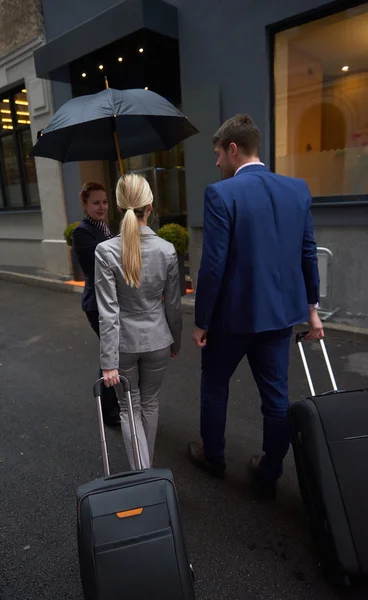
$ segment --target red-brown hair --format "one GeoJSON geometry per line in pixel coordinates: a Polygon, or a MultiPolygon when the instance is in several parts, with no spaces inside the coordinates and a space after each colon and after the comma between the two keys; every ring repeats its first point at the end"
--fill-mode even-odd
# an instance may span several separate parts
{"type": "Polygon", "coordinates": [[[94,182],[87,182],[85,183],[84,183],[80,192],[79,197],[82,204],[86,204],[88,200],[91,193],[91,192],[96,191],[102,191],[106,192],[105,188],[102,184],[94,182]]]}

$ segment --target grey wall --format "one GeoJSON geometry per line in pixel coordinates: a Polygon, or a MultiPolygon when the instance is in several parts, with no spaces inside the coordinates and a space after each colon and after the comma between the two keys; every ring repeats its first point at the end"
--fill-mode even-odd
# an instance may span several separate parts
{"type": "MultiPolygon", "coordinates": [[[[270,159],[270,107],[269,103],[270,85],[267,26],[298,14],[332,3],[321,0],[264,0],[260,2],[249,0],[170,0],[179,10],[179,29],[183,107],[189,118],[197,115],[196,102],[209,87],[218,86],[220,98],[218,120],[222,122],[239,112],[248,113],[255,119],[263,134],[262,158],[268,164],[270,159]]],[[[202,222],[203,200],[199,201],[199,197],[203,198],[203,188],[194,195],[188,195],[189,226],[199,226],[202,222]]],[[[188,180],[198,180],[198,172],[202,171],[201,177],[209,182],[216,177],[208,166],[203,173],[203,166],[200,161],[195,165],[190,164],[187,173],[188,180]]],[[[197,143],[203,157],[205,150],[203,139],[199,135],[197,143]]],[[[211,141],[209,138],[207,152],[213,154],[211,141]]],[[[194,123],[201,129],[201,120],[194,123]]],[[[205,123],[206,134],[208,134],[208,123],[205,123]]],[[[193,141],[192,149],[197,142],[193,141]]]]}
{"type": "Polygon", "coordinates": [[[368,246],[368,231],[366,227],[330,227],[316,226],[315,235],[318,246],[327,247],[333,252],[332,275],[332,295],[334,307],[355,314],[368,314],[368,287],[367,266],[368,246]]]}
{"type": "MultiPolygon", "coordinates": [[[[179,24],[183,109],[189,117],[198,119],[195,123],[203,134],[191,141],[191,152],[196,152],[197,160],[190,160],[186,166],[189,193],[187,197],[191,238],[190,251],[192,277],[195,284],[201,251],[201,230],[203,207],[203,193],[205,185],[216,178],[210,165],[213,160],[210,132],[210,119],[214,125],[217,119],[222,122],[239,112],[246,112],[253,116],[263,134],[262,158],[268,165],[271,157],[270,117],[271,113],[270,98],[271,88],[268,37],[266,27],[307,11],[335,3],[318,0],[265,0],[261,2],[238,0],[179,0],[175,3],[179,8],[179,24]],[[220,101],[217,107],[219,115],[215,116],[216,98],[210,103],[208,115],[202,105],[203,116],[195,105],[211,86],[217,86],[220,101]]],[[[335,304],[344,310],[354,313],[368,313],[368,283],[366,261],[368,249],[368,207],[348,206],[320,208],[313,209],[317,243],[330,249],[334,253],[333,272],[333,291],[335,304]]]]}

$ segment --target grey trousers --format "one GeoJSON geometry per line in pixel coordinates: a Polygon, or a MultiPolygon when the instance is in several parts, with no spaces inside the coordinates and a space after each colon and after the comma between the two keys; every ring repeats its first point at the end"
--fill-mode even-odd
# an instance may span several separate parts
{"type": "MultiPolygon", "coordinates": [[[[143,468],[150,468],[152,464],[158,423],[158,414],[159,410],[158,397],[170,356],[170,347],[161,350],[140,354],[121,353],[119,361],[119,373],[130,380],[132,401],[139,445],[143,468]]],[[[119,384],[115,388],[120,406],[120,414],[122,433],[127,455],[131,469],[135,469],[130,428],[128,418],[124,388],[119,384]]]]}

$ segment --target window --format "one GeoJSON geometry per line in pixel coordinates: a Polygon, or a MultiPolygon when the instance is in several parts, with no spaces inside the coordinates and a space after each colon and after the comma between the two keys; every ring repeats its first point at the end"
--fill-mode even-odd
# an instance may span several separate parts
{"type": "Polygon", "coordinates": [[[124,171],[126,173],[134,172],[139,173],[146,178],[150,185],[154,196],[154,211],[156,218],[156,225],[161,225],[165,222],[169,221],[180,222],[186,225],[187,208],[186,203],[185,171],[184,164],[184,144],[182,143],[177,145],[169,151],[165,150],[126,159],[123,161],[124,171]]]}
{"type": "Polygon", "coordinates": [[[368,3],[276,34],[274,50],[275,114],[275,169],[277,173],[306,179],[313,197],[322,201],[345,200],[368,200],[368,3]]]}
{"type": "Polygon", "coordinates": [[[34,158],[28,156],[32,143],[30,127],[30,115],[26,90],[22,88],[0,95],[0,210],[32,209],[40,206],[40,202],[34,158]]]}

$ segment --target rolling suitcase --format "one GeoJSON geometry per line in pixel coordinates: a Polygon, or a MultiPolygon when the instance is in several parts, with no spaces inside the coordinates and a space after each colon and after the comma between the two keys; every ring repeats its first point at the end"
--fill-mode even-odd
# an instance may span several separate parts
{"type": "Polygon", "coordinates": [[[94,393],[97,403],[98,417],[105,477],[81,486],[77,489],[77,511],[78,545],[81,579],[86,600],[195,600],[193,579],[183,534],[177,496],[171,471],[164,469],[142,469],[130,392],[130,383],[126,378],[120,377],[126,395],[133,450],[137,471],[110,476],[110,470],[101,407],[101,379],[94,385],[94,393]]]}
{"type": "Polygon", "coordinates": [[[320,564],[325,574],[339,582],[348,584],[352,576],[368,574],[368,395],[368,390],[346,391],[339,391],[337,387],[324,342],[319,340],[334,390],[316,397],[302,343],[305,333],[296,336],[312,397],[291,403],[289,412],[295,461],[300,488],[309,521],[311,533],[317,548],[320,564]]]}

